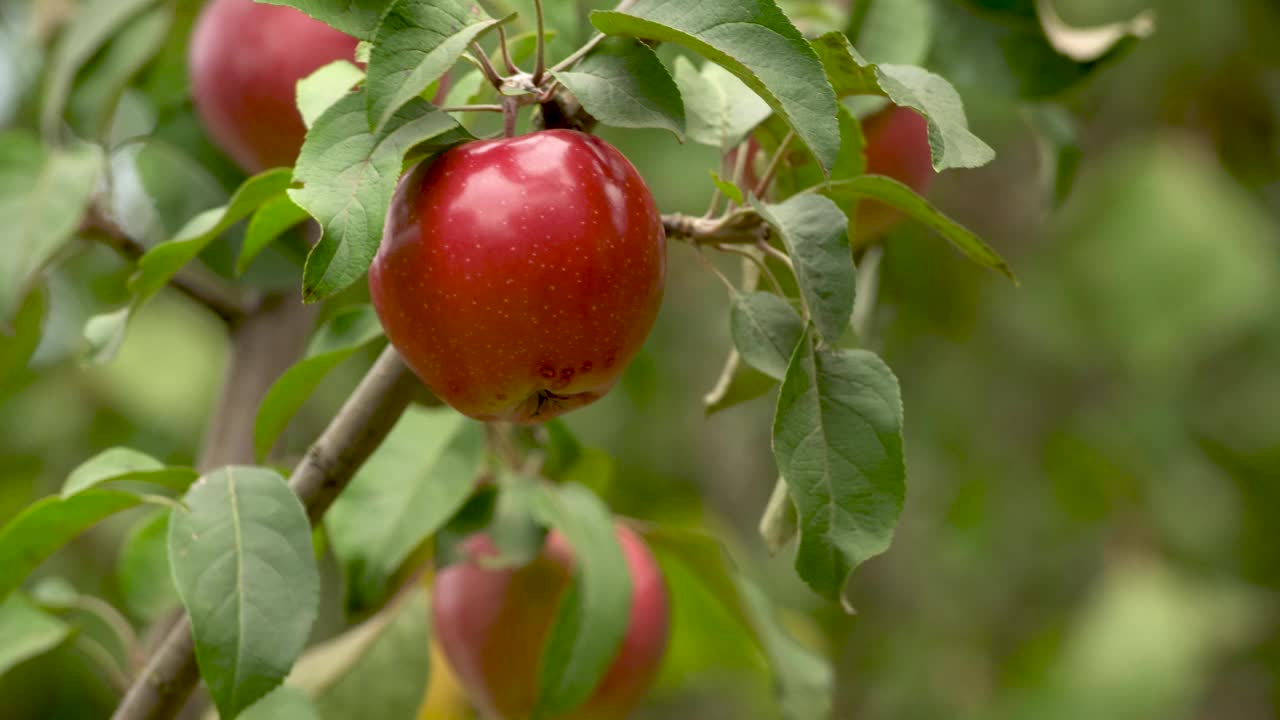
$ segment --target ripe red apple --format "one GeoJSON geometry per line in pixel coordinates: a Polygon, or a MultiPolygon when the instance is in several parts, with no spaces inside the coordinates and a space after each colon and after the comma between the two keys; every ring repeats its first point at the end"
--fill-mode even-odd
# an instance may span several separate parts
{"type": "Polygon", "coordinates": [[[665,235],[655,202],[638,172],[615,148],[597,138],[570,130],[551,130],[518,137],[474,142],[453,148],[402,178],[390,207],[380,248],[369,272],[372,300],[389,339],[407,363],[436,395],[459,411],[477,419],[537,423],[600,398],[611,388],[648,336],[661,302],[665,269],[665,235]]]}
{"type": "MultiPolygon", "coordinates": [[[[461,685],[485,717],[494,720],[525,720],[530,717],[537,695],[540,660],[559,601],[570,580],[574,553],[561,534],[552,530],[540,555],[530,564],[517,569],[492,569],[481,566],[480,559],[497,553],[487,535],[474,536],[463,543],[464,560],[440,571],[433,587],[432,608],[436,637],[461,685]]],[[[630,572],[633,589],[629,626],[613,662],[587,703],[556,720],[621,720],[640,702],[655,677],[666,648],[669,626],[668,594],[657,563],[642,539],[626,526],[617,525],[618,538],[630,572]]]]}
{"type": "MultiPolygon", "coordinates": [[[[862,127],[865,140],[866,173],[888,176],[903,183],[919,193],[926,192],[934,176],[926,120],[914,111],[903,107],[891,106],[864,120],[862,127]]],[[[857,205],[855,226],[855,245],[864,245],[884,233],[900,219],[900,213],[892,208],[876,201],[864,200],[857,205]]]]}
{"type": "Polygon", "coordinates": [[[210,0],[197,20],[189,49],[189,76],[196,108],[212,140],[246,172],[255,173],[273,167],[292,166],[307,132],[296,106],[296,83],[327,63],[341,59],[353,60],[358,41],[291,7],[258,4],[250,0],[210,0]]]}

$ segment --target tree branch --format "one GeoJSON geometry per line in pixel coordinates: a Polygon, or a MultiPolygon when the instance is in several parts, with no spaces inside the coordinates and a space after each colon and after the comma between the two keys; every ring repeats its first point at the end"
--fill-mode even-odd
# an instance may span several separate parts
{"type": "MultiPolygon", "coordinates": [[[[290,485],[303,503],[313,525],[320,519],[357,470],[382,442],[409,403],[418,383],[391,347],[385,350],[323,433],[311,446],[292,474],[290,485]]],[[[185,614],[168,634],[159,649],[138,677],[113,715],[113,720],[155,720],[171,718],[178,712],[199,679],[190,620],[185,614]]]]}
{"type": "Polygon", "coordinates": [[[663,225],[668,238],[688,242],[697,245],[742,244],[755,244],[768,238],[769,227],[755,212],[748,210],[739,210],[718,218],[698,217],[680,214],[667,214],[662,216],[663,225]]]}
{"type": "MultiPolygon", "coordinates": [[[[169,283],[173,288],[212,311],[228,324],[234,324],[250,312],[249,304],[238,290],[225,284],[217,277],[184,268],[173,276],[169,283]]],[[[96,205],[92,205],[81,226],[81,234],[108,247],[127,260],[135,262],[147,252],[147,248],[132,238],[116,223],[104,215],[96,205]]]]}
{"type": "Polygon", "coordinates": [[[201,472],[232,464],[252,464],[255,460],[253,427],[258,408],[272,385],[303,353],[319,312],[319,305],[304,305],[294,292],[268,294],[254,311],[233,323],[231,327],[230,355],[221,395],[207,430],[199,464],[201,472]]]}

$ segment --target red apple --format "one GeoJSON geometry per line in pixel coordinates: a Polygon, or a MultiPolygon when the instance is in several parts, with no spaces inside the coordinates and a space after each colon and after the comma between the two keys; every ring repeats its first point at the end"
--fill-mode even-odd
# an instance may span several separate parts
{"type": "MultiPolygon", "coordinates": [[[[433,588],[432,608],[436,637],[454,673],[472,701],[487,719],[498,720],[527,720],[536,702],[540,661],[548,633],[572,571],[574,553],[561,534],[553,530],[539,556],[530,564],[517,569],[492,569],[481,566],[480,559],[497,553],[488,536],[473,536],[462,545],[466,559],[439,572],[433,588]]],[[[628,528],[618,524],[617,533],[633,583],[629,625],[616,656],[599,685],[584,705],[556,720],[621,720],[641,701],[655,677],[666,648],[669,628],[669,606],[666,588],[657,563],[641,538],[628,528]]]]}
{"type": "Polygon", "coordinates": [[[255,173],[273,167],[292,166],[307,132],[296,106],[296,83],[327,63],[340,59],[353,60],[358,41],[291,7],[258,4],[250,0],[210,0],[198,18],[189,48],[189,74],[196,108],[212,140],[246,172],[255,173]]]}
{"type": "Polygon", "coordinates": [[[615,148],[597,138],[570,130],[551,130],[518,137],[474,142],[458,146],[421,165],[401,180],[390,207],[381,245],[369,273],[372,300],[389,339],[407,363],[436,395],[459,411],[477,419],[538,423],[602,397],[611,387],[647,338],[661,303],[665,270],[665,235],[655,202],[638,172],[615,148]]]}
{"type": "MultiPolygon", "coordinates": [[[[934,178],[926,119],[908,108],[891,106],[863,120],[867,173],[888,176],[903,183],[919,193],[925,193],[934,178]]],[[[857,206],[855,226],[855,245],[865,244],[884,233],[900,219],[900,213],[892,208],[876,201],[864,200],[857,206]]]]}

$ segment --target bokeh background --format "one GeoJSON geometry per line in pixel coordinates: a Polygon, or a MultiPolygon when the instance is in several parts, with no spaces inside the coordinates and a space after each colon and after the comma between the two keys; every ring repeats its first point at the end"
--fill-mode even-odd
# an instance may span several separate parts
{"type": "MultiPolygon", "coordinates": [[[[942,174],[930,194],[937,205],[982,236],[1013,265],[1020,287],[968,263],[925,228],[905,223],[885,238],[881,290],[870,341],[900,377],[907,411],[908,498],[893,547],[858,570],[850,587],[852,617],[816,598],[795,577],[786,554],[770,559],[754,530],[776,476],[768,444],[774,394],[707,417],[702,406],[730,347],[724,290],[683,245],[672,247],[669,291],[658,326],[621,386],[602,402],[565,418],[580,439],[614,457],[605,496],[618,512],[672,525],[710,528],[727,542],[737,563],[784,608],[786,624],[804,643],[832,658],[836,672],[836,718],[864,720],[1065,718],[1261,720],[1280,716],[1280,170],[1280,11],[1274,0],[1054,0],[1064,22],[1096,26],[1155,10],[1155,34],[1084,66],[1047,54],[1030,0],[877,0],[896,6],[895,19],[857,44],[873,60],[923,63],[952,80],[963,95],[972,126],[999,154],[990,167],[942,174]]],[[[102,368],[79,364],[80,330],[88,316],[123,302],[128,269],[104,251],[82,247],[29,302],[23,318],[44,327],[37,348],[32,331],[0,339],[0,522],[59,486],[69,470],[101,448],[127,444],[174,463],[193,463],[226,363],[222,326],[178,296],[164,294],[138,315],[117,361],[102,368]]],[[[659,686],[641,718],[776,718],[763,663],[729,620],[676,576],[676,638],[659,686]]],[[[0,715],[7,719],[106,717],[117,693],[82,653],[70,645],[0,675],[0,715]]],[[[44,62],[41,17],[77,3],[0,0],[0,125],[30,123],[44,62]]],[[[714,149],[680,145],[663,132],[603,132],[640,166],[664,211],[701,212],[710,196],[714,149]]],[[[180,51],[144,68],[122,107],[138,123],[198,153],[214,186],[234,186],[235,174],[205,144],[181,92],[180,51]]],[[[121,516],[79,539],[41,570],[71,579],[80,591],[120,602],[115,557],[136,516],[121,516]]],[[[314,437],[374,356],[370,351],[343,365],[288,430],[288,446],[299,452],[314,437]]],[[[788,6],[810,31],[839,25],[849,16],[838,3],[792,3],[788,6]]]]}

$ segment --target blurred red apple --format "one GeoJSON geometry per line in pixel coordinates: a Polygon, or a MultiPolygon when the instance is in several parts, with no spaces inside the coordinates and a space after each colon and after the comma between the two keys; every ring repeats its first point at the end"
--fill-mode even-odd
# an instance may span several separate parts
{"type": "Polygon", "coordinates": [[[596,400],[608,391],[647,338],[661,303],[665,270],[665,234],[655,202],[639,173],[617,150],[599,138],[568,130],[551,130],[518,137],[474,142],[459,146],[421,165],[401,180],[389,211],[381,245],[370,270],[370,294],[388,337],[407,363],[436,395],[459,411],[477,419],[536,423],[596,400]]]}
{"type": "MultiPolygon", "coordinates": [[[[901,182],[921,194],[926,192],[934,177],[926,119],[908,108],[891,106],[863,120],[862,127],[865,140],[866,173],[888,176],[901,182]]],[[[876,201],[865,200],[857,204],[854,245],[863,245],[877,238],[894,225],[902,216],[897,210],[876,201]]]]}
{"type": "Polygon", "coordinates": [[[211,139],[247,173],[256,173],[269,168],[293,165],[307,132],[296,106],[296,83],[327,63],[340,59],[353,60],[358,41],[291,7],[258,4],[250,0],[210,0],[198,18],[189,49],[189,77],[197,110],[211,139]]]}
{"type": "MultiPolygon", "coordinates": [[[[528,720],[536,702],[541,656],[562,595],[569,583],[574,562],[572,550],[559,532],[552,531],[537,559],[522,568],[487,569],[480,560],[497,554],[488,536],[474,536],[463,543],[464,560],[440,571],[434,583],[432,605],[436,637],[463,689],[485,717],[494,720],[528,720]]],[[[633,591],[629,625],[616,656],[598,687],[583,706],[555,720],[621,720],[641,701],[657,673],[668,639],[669,608],[667,592],[658,565],[644,542],[630,529],[618,524],[617,533],[631,577],[633,591]]]]}

